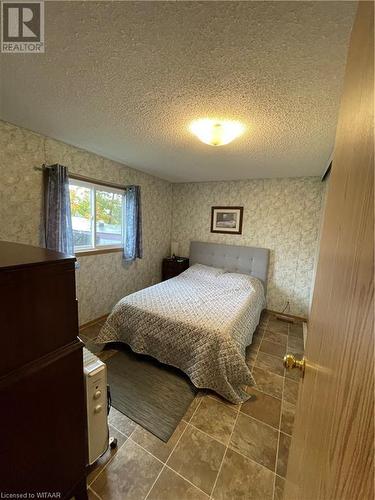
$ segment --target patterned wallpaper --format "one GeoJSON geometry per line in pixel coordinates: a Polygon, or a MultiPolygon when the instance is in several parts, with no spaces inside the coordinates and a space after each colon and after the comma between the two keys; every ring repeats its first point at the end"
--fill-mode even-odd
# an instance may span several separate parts
{"type": "Polygon", "coordinates": [[[319,178],[313,177],[299,178],[267,179],[243,181],[173,184],[172,240],[179,242],[179,254],[188,255],[190,241],[194,240],[263,247],[271,250],[267,297],[267,308],[274,310],[281,311],[289,300],[290,313],[307,317],[320,222],[323,186],[319,178]],[[241,236],[210,233],[211,206],[244,206],[243,232],[241,236]]]}
{"type": "Polygon", "coordinates": [[[60,163],[68,167],[71,172],[87,176],[95,179],[124,184],[140,184],[142,191],[143,230],[144,258],[132,264],[124,264],[120,253],[104,254],[79,258],[80,268],[77,272],[77,293],[79,301],[79,315],[81,324],[108,313],[116,302],[125,295],[160,281],[162,258],[170,253],[170,248],[172,187],[169,183],[99,156],[0,121],[0,239],[34,245],[40,245],[41,204],[42,196],[42,173],[34,170],[34,166],[39,166],[43,163],[60,163]]]}
{"type": "Polygon", "coordinates": [[[67,166],[71,172],[102,180],[125,184],[140,184],[142,189],[144,259],[125,266],[120,253],[80,257],[80,268],[77,272],[77,293],[79,301],[80,322],[84,323],[107,313],[121,297],[159,281],[162,258],[170,253],[170,237],[180,243],[180,254],[188,255],[190,240],[196,240],[265,247],[271,249],[271,257],[267,300],[269,309],[280,310],[290,301],[290,313],[307,316],[320,221],[323,186],[318,178],[299,178],[177,184],[172,184],[91,153],[0,121],[0,239],[35,245],[40,245],[41,202],[42,198],[42,175],[32,167],[43,164],[60,163],[67,166]],[[243,235],[223,235],[210,233],[210,213],[212,205],[244,205],[243,235]]]}

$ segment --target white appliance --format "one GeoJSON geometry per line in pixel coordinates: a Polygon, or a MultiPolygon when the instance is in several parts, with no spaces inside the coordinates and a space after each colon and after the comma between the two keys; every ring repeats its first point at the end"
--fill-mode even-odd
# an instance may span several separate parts
{"type": "Polygon", "coordinates": [[[91,466],[106,450],[109,444],[109,440],[107,416],[107,370],[106,366],[100,359],[85,348],[83,348],[83,358],[87,413],[88,445],[88,462],[91,466]]]}

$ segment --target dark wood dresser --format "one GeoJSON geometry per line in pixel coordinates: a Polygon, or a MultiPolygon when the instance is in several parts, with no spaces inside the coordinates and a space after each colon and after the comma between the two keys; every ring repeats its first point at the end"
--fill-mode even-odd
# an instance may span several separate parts
{"type": "Polygon", "coordinates": [[[163,281],[177,276],[184,271],[189,267],[189,259],[182,257],[173,257],[169,258],[164,258],[162,264],[162,279],[163,281]]]}
{"type": "Polygon", "coordinates": [[[5,242],[0,242],[0,307],[1,311],[0,396],[0,493],[28,493],[38,497],[38,493],[54,493],[64,500],[74,496],[78,499],[87,499],[85,469],[87,440],[82,351],[83,345],[78,337],[78,321],[75,282],[75,258],[41,248],[5,242]]]}

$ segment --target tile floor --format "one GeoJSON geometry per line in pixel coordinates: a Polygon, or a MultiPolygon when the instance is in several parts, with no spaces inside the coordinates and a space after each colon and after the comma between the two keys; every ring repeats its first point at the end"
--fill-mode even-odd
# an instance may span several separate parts
{"type": "MultiPolygon", "coordinates": [[[[234,405],[207,391],[201,391],[193,402],[168,443],[163,442],[116,410],[112,408],[109,416],[110,434],[118,439],[117,450],[109,450],[88,473],[89,499],[171,500],[204,499],[227,500],[231,499],[274,500],[282,499],[298,389],[299,372],[293,371],[285,373],[282,362],[286,350],[301,355],[303,351],[302,324],[290,324],[277,320],[272,314],[264,314],[247,353],[247,363],[252,369],[258,386],[246,388],[253,397],[241,405],[234,405]]],[[[81,330],[81,339],[104,360],[116,352],[110,349],[100,352],[93,342],[100,329],[102,322],[81,330]]]]}

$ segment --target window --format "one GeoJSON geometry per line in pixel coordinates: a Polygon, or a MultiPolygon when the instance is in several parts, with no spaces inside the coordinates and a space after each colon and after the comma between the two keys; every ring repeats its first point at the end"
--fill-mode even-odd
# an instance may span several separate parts
{"type": "Polygon", "coordinates": [[[78,180],[70,179],[69,184],[74,246],[75,251],[79,251],[102,248],[111,248],[122,247],[123,221],[123,211],[124,195],[121,190],[78,180]]]}

